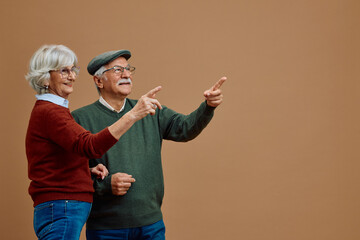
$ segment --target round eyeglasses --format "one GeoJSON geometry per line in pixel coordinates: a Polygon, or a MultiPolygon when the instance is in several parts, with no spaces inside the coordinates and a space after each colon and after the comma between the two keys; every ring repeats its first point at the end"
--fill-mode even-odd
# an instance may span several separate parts
{"type": "Polygon", "coordinates": [[[74,66],[70,69],[65,67],[63,68],[61,68],[57,70],[52,70],[50,71],[59,72],[62,78],[65,79],[67,79],[72,73],[76,78],[79,74],[80,69],[79,67],[74,66]]]}
{"type": "Polygon", "coordinates": [[[126,70],[130,72],[130,74],[134,74],[136,68],[132,66],[128,65],[127,67],[124,67],[116,65],[116,66],[113,67],[105,70],[102,72],[104,73],[108,71],[113,70],[113,71],[115,74],[120,75],[126,70]]]}

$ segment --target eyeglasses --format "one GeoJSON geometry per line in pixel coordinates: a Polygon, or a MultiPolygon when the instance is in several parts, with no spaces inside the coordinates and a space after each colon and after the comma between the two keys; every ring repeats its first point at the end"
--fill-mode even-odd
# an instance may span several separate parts
{"type": "Polygon", "coordinates": [[[114,73],[118,75],[121,75],[126,70],[130,72],[130,74],[133,74],[135,71],[135,67],[129,65],[126,67],[124,67],[116,65],[117,66],[115,66],[111,68],[107,69],[104,71],[102,72],[104,73],[108,71],[113,70],[114,73]]]}
{"type": "Polygon", "coordinates": [[[74,74],[75,77],[79,75],[80,68],[75,66],[70,69],[66,68],[66,67],[58,69],[59,70],[50,70],[56,72],[60,72],[62,78],[65,79],[69,77],[71,73],[74,74]]]}

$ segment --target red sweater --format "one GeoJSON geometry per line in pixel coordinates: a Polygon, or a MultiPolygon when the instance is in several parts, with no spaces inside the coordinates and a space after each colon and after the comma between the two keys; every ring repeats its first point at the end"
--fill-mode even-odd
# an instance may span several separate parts
{"type": "Polygon", "coordinates": [[[29,188],[29,192],[34,202],[34,206],[46,201],[64,199],[92,202],[92,195],[94,191],[89,169],[88,158],[99,158],[117,142],[107,128],[96,134],[91,134],[75,122],[68,108],[63,107],[47,101],[37,100],[33,109],[29,122],[26,138],[26,151],[28,162],[28,175],[31,182],[29,188]]]}

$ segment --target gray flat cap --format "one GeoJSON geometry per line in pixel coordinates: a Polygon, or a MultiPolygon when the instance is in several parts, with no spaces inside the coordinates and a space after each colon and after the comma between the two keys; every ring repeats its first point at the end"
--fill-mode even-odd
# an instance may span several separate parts
{"type": "Polygon", "coordinates": [[[124,57],[127,61],[131,56],[131,52],[127,50],[118,50],[114,51],[111,51],[103,53],[93,58],[89,63],[87,67],[87,69],[90,75],[94,75],[96,71],[102,67],[103,66],[119,57],[124,57]]]}

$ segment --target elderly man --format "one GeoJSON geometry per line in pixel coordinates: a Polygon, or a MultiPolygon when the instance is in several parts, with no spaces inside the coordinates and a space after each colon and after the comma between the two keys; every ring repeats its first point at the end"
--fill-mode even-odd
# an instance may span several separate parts
{"type": "Polygon", "coordinates": [[[135,123],[107,153],[100,159],[90,159],[90,168],[100,163],[104,164],[109,170],[109,175],[104,179],[94,179],[95,194],[91,213],[87,222],[87,239],[165,239],[165,229],[161,209],[164,192],[163,173],[161,161],[161,148],[163,139],[182,142],[193,140],[207,125],[213,116],[215,108],[222,103],[223,97],[220,87],[227,78],[222,78],[213,86],[204,92],[205,101],[194,111],[188,115],[181,114],[161,105],[155,97],[156,93],[161,90],[160,86],[155,88],[138,100],[129,99],[133,84],[132,74],[136,69],[128,63],[131,53],[127,50],[119,50],[104,53],[92,59],[88,65],[87,70],[91,74],[100,94],[100,99],[92,104],[79,109],[72,113],[76,121],[92,133],[97,133],[102,129],[120,118],[134,107],[138,101],[142,101],[148,108],[149,115],[135,123]]]}

